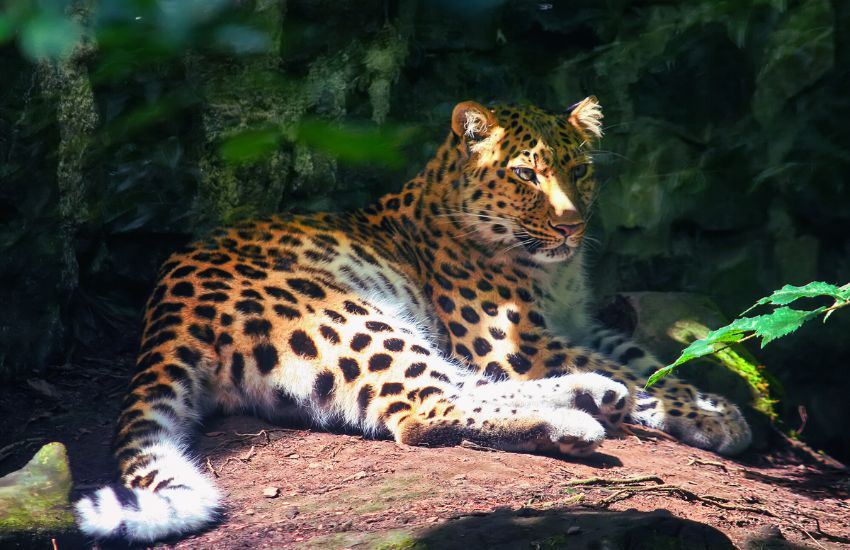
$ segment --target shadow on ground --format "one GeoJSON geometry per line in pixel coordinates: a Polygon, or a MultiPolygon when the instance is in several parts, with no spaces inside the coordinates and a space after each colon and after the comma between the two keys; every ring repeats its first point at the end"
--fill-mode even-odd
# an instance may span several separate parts
{"type": "Polygon", "coordinates": [[[720,531],[707,525],[676,517],[664,510],[646,513],[637,511],[611,512],[587,510],[558,510],[540,511],[529,509],[501,510],[479,516],[466,517],[425,532],[418,539],[418,544],[427,549],[463,550],[474,548],[486,548],[496,550],[527,548],[545,550],[559,548],[636,550],[675,549],[689,550],[706,549],[719,550],[736,548],[730,539],[720,531]]]}

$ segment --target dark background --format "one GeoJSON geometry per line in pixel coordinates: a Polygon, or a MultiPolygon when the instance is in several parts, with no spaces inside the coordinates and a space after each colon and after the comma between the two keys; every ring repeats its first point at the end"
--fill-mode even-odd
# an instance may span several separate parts
{"type": "MultiPolygon", "coordinates": [[[[363,205],[418,172],[447,132],[452,106],[465,99],[521,101],[559,110],[593,93],[604,107],[606,135],[595,155],[602,191],[594,219],[593,279],[601,297],[620,291],[687,291],[708,294],[728,316],[735,316],[778,286],[821,280],[843,285],[850,280],[850,102],[847,97],[850,7],[840,0],[764,1],[429,1],[279,0],[224,2],[219,0],[62,2],[9,0],[0,27],[0,379],[36,378],[50,365],[69,363],[103,349],[126,351],[136,345],[141,309],[159,263],[173,250],[217,224],[273,212],[349,209],[363,205]]],[[[850,457],[849,313],[840,310],[827,324],[815,323],[755,353],[779,383],[773,385],[786,428],[799,427],[799,405],[808,412],[804,439],[839,456],[850,457]]]]}

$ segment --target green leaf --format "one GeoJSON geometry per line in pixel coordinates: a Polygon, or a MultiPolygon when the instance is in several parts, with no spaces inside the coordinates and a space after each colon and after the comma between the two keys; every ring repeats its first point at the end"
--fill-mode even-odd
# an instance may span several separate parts
{"type": "Polygon", "coordinates": [[[239,164],[250,163],[268,155],[279,146],[281,135],[279,130],[275,128],[265,128],[245,131],[230,137],[221,144],[219,151],[222,158],[227,162],[233,164],[239,164]]]}
{"type": "Polygon", "coordinates": [[[691,342],[681,353],[674,363],[658,370],[648,380],[646,386],[649,387],[661,378],[669,374],[677,366],[690,360],[712,354],[717,354],[731,345],[753,337],[761,337],[761,347],[800,328],[804,323],[825,312],[824,322],[834,310],[850,305],[850,283],[841,287],[821,282],[813,282],[802,286],[787,285],[767,297],[761,299],[744,313],[760,305],[778,305],[785,306],[801,298],[809,298],[825,296],[834,298],[835,302],[832,306],[822,306],[812,310],[801,310],[788,307],[778,307],[769,313],[752,317],[742,317],[721,328],[710,332],[704,337],[691,342]]]}
{"type": "Polygon", "coordinates": [[[755,322],[755,334],[762,338],[761,346],[762,348],[773,340],[786,335],[799,329],[802,324],[818,315],[827,308],[822,307],[812,311],[799,310],[788,307],[781,307],[768,314],[752,318],[755,322]]]}
{"type": "Polygon", "coordinates": [[[645,385],[646,388],[650,387],[662,378],[670,374],[674,369],[676,365],[670,365],[659,369],[650,376],[645,385]]]}
{"type": "MultiPolygon", "coordinates": [[[[391,167],[401,166],[403,160],[400,153],[400,147],[411,139],[417,130],[407,127],[373,128],[349,125],[343,126],[325,121],[312,119],[303,121],[296,130],[293,140],[310,148],[327,154],[342,161],[353,163],[375,162],[391,167]]],[[[270,127],[244,131],[225,140],[219,148],[219,153],[225,161],[236,164],[253,162],[266,156],[279,146],[280,140],[288,138],[282,129],[270,127]]]]}
{"type": "Polygon", "coordinates": [[[703,338],[694,341],[682,352],[680,356],[670,367],[674,367],[687,361],[700,357],[714,353],[720,347],[719,344],[727,344],[740,342],[746,335],[746,331],[753,331],[753,319],[749,318],[738,319],[726,326],[710,332],[703,338]]]}
{"type": "Polygon", "coordinates": [[[383,127],[379,128],[351,126],[343,126],[319,120],[306,120],[298,127],[296,140],[311,148],[322,151],[340,160],[355,163],[377,162],[390,167],[397,167],[404,163],[399,148],[416,134],[416,129],[408,127],[383,127]]]}
{"type": "Polygon", "coordinates": [[[838,300],[845,301],[850,297],[850,290],[843,290],[834,285],[822,282],[812,282],[802,286],[786,285],[769,296],[759,300],[751,307],[742,313],[745,314],[760,305],[770,304],[779,305],[787,305],[801,298],[825,296],[830,296],[838,300]]]}

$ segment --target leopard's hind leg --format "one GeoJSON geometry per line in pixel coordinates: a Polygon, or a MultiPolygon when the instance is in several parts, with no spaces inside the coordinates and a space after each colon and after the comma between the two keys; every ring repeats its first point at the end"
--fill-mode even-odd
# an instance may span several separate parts
{"type": "Polygon", "coordinates": [[[664,366],[657,358],[632,339],[613,330],[597,327],[589,345],[608,358],[597,363],[603,367],[611,361],[626,368],[625,373],[621,368],[609,372],[630,385],[635,402],[629,418],[634,422],[667,432],[690,445],[728,455],[740,453],[748,447],[752,438],[750,427],[740,410],[736,405],[724,397],[703,392],[694,386],[674,376],[665,377],[649,388],[644,388],[648,376],[664,366]]]}

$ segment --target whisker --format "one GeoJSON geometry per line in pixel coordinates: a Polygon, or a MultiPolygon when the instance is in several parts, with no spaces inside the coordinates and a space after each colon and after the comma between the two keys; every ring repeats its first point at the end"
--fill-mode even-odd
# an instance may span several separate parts
{"type": "Polygon", "coordinates": [[[598,159],[598,155],[609,155],[617,157],[627,161],[631,161],[631,158],[618,152],[607,150],[598,149],[594,149],[589,152],[598,159]]]}
{"type": "Polygon", "coordinates": [[[508,220],[515,221],[515,218],[511,216],[506,217],[504,216],[496,216],[479,212],[480,213],[468,212],[454,212],[452,213],[440,214],[436,217],[461,217],[463,216],[477,218],[483,218],[499,220],[508,220]]]}
{"type": "Polygon", "coordinates": [[[614,124],[608,125],[603,126],[603,131],[607,132],[612,129],[636,123],[637,121],[633,120],[631,121],[622,121],[618,123],[614,124]]]}

